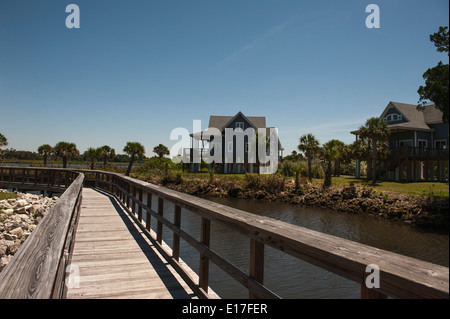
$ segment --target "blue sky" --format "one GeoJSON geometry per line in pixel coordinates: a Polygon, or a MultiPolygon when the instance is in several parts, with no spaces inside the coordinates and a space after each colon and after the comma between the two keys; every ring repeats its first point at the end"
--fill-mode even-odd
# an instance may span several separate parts
{"type": "Polygon", "coordinates": [[[9,146],[16,149],[35,151],[40,144],[53,144],[63,140],[76,143],[81,153],[89,147],[111,145],[120,154],[127,141],[141,142],[151,157],[153,147],[161,143],[171,148],[177,141],[170,141],[170,133],[175,128],[184,127],[192,131],[193,120],[201,120],[203,128],[207,126],[210,115],[235,115],[239,110],[248,116],[266,116],[268,125],[277,127],[286,155],[295,149],[302,134],[313,133],[323,144],[334,137],[350,144],[354,138],[349,132],[359,127],[367,118],[380,115],[389,102],[418,103],[417,88],[423,84],[422,74],[441,60],[448,64],[448,55],[437,52],[428,37],[442,25],[448,25],[449,2],[445,0],[412,1],[408,0],[371,1],[353,0],[338,1],[324,0],[135,0],[131,1],[73,0],[0,0],[0,132],[8,138],[9,146]],[[80,29],[66,29],[66,5],[76,3],[80,9],[80,29]],[[381,12],[379,29],[366,29],[366,5],[377,4],[381,12]]]}

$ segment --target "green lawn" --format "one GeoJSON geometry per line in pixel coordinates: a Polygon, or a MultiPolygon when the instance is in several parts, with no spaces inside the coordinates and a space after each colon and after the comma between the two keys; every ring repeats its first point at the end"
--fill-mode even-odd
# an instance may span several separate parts
{"type": "MultiPolygon", "coordinates": [[[[379,191],[384,191],[398,193],[418,195],[430,195],[448,197],[449,195],[449,183],[437,182],[427,182],[405,183],[396,182],[378,181],[376,186],[373,188],[379,191]]],[[[358,179],[353,176],[332,177],[332,186],[348,186],[352,183],[358,185],[372,187],[371,181],[368,182],[363,178],[358,179]]],[[[239,183],[245,182],[245,174],[215,174],[214,177],[219,179],[232,181],[239,183]]],[[[183,178],[187,179],[198,178],[209,178],[209,173],[195,173],[197,174],[186,173],[183,178]]],[[[319,184],[323,184],[323,179],[313,179],[313,182],[319,184]]]]}
{"type": "MultiPolygon", "coordinates": [[[[374,187],[376,190],[407,194],[422,195],[426,194],[427,195],[432,194],[436,196],[442,196],[449,197],[449,183],[437,182],[426,182],[404,183],[396,182],[378,181],[376,186],[374,187]]],[[[333,177],[332,182],[334,186],[349,186],[351,182],[357,185],[365,185],[372,188],[371,182],[368,182],[364,179],[358,179],[352,176],[342,176],[340,177],[333,177]]],[[[313,180],[319,183],[323,183],[323,180],[313,180]]]]}

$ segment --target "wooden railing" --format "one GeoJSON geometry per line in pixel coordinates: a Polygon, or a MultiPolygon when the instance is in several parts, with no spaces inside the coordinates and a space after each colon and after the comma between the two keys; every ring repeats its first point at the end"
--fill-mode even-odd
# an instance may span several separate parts
{"type": "Polygon", "coordinates": [[[30,191],[35,190],[46,191],[52,193],[63,193],[68,187],[78,176],[79,172],[72,170],[65,169],[43,168],[19,167],[12,167],[0,166],[0,188],[6,188],[24,190],[30,191]]]}
{"type": "MultiPolygon", "coordinates": [[[[52,209],[30,236],[10,263],[0,274],[0,298],[47,298],[64,296],[64,268],[70,258],[71,233],[68,229],[74,230],[81,200],[81,190],[84,174],[86,181],[99,188],[114,194],[152,242],[195,292],[199,296],[205,298],[211,297],[209,289],[209,266],[211,261],[249,290],[249,298],[279,298],[277,294],[264,286],[264,253],[266,245],[361,284],[361,298],[384,298],[388,296],[399,298],[449,298],[449,268],[393,253],[265,217],[260,216],[185,194],[119,174],[101,171],[77,170],[82,173],[75,179],[52,209]],[[248,273],[241,270],[210,248],[212,223],[218,223],[248,238],[250,261],[248,273]],[[180,238],[200,253],[198,275],[194,277],[180,261],[180,238]],[[182,208],[200,216],[200,240],[183,230],[181,223],[182,208]],[[367,265],[378,265],[380,272],[380,288],[366,288],[367,265]],[[172,230],[173,239],[171,248],[163,240],[163,227],[172,230]],[[164,216],[164,207],[169,202],[174,204],[173,221],[164,216]],[[152,194],[157,199],[156,212],[152,208],[152,194]],[[152,218],[156,220],[156,232],[151,231],[152,218]],[[143,218],[144,209],[148,218],[143,218]]],[[[41,176],[35,172],[29,174],[22,172],[23,176],[41,176]]],[[[66,170],[68,177],[72,173],[78,174],[76,170],[66,170]]],[[[6,169],[2,174],[2,180],[9,176],[6,169]]],[[[34,182],[21,180],[25,186],[34,182]]]]}
{"type": "Polygon", "coordinates": [[[21,246],[12,259],[0,274],[0,299],[57,299],[64,298],[66,291],[65,281],[66,275],[66,268],[70,263],[76,228],[81,205],[84,177],[82,173],[68,170],[37,168],[16,168],[0,167],[0,187],[27,190],[36,190],[64,192],[21,246]]]}
{"type": "Polygon", "coordinates": [[[214,263],[248,290],[250,298],[278,298],[278,295],[264,286],[264,254],[265,246],[269,246],[361,284],[361,298],[386,298],[387,296],[399,298],[449,298],[449,268],[393,253],[279,221],[249,213],[118,174],[99,171],[84,171],[88,180],[93,180],[98,187],[114,194],[124,205],[143,231],[198,295],[208,299],[209,263],[214,263]],[[248,274],[242,271],[210,248],[211,234],[211,223],[218,223],[249,238],[250,264],[248,274]],[[186,272],[180,262],[180,237],[200,252],[198,278],[194,278],[186,272]],[[192,235],[184,231],[181,226],[181,216],[182,208],[201,216],[201,228],[200,240],[196,240],[192,235]],[[380,288],[368,289],[365,284],[367,265],[376,264],[380,270],[380,288]],[[173,231],[173,247],[168,247],[163,241],[163,226],[173,231]],[[174,203],[173,221],[164,217],[164,207],[167,202],[174,203]],[[155,235],[150,231],[151,218],[143,219],[143,210],[157,222],[155,235]],[[157,211],[152,210],[152,195],[157,196],[157,211]],[[148,199],[143,203],[144,193],[148,199]]]}
{"type": "Polygon", "coordinates": [[[404,146],[397,148],[391,150],[391,158],[396,156],[401,157],[406,157],[426,159],[444,160],[449,158],[449,154],[448,149],[431,148],[413,147],[404,146]]]}

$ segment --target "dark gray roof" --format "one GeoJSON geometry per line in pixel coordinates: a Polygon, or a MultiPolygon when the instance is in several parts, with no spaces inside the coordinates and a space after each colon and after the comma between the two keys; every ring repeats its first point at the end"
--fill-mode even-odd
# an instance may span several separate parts
{"type": "Polygon", "coordinates": [[[431,105],[425,106],[424,111],[417,110],[417,105],[412,104],[408,104],[396,102],[390,102],[381,116],[383,118],[385,114],[390,108],[395,107],[405,117],[408,122],[393,125],[389,125],[389,128],[393,129],[397,128],[402,129],[431,130],[431,128],[427,124],[442,123],[442,112],[434,107],[436,105],[431,105]]]}
{"type": "Polygon", "coordinates": [[[210,116],[209,127],[210,128],[218,128],[219,130],[223,130],[230,122],[240,114],[245,118],[256,128],[265,128],[266,126],[266,118],[264,117],[248,117],[244,116],[240,111],[237,115],[233,116],[210,116]]]}
{"type": "MultiPolygon", "coordinates": [[[[425,106],[423,111],[417,110],[417,105],[394,102],[391,101],[385,109],[379,118],[384,118],[388,111],[393,107],[397,109],[403,116],[407,121],[407,122],[389,125],[388,124],[389,129],[393,130],[397,129],[402,130],[411,130],[430,131],[434,131],[427,124],[432,124],[443,123],[442,118],[443,112],[436,108],[434,104],[425,106]]],[[[350,132],[353,134],[359,134],[359,130],[350,132]]]]}

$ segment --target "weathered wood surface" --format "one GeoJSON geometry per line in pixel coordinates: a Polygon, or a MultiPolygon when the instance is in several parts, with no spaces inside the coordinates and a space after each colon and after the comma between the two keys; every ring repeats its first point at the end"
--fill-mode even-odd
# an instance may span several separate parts
{"type": "Polygon", "coordinates": [[[82,187],[84,175],[80,174],[77,178],[52,207],[45,217],[22,245],[12,260],[0,274],[0,299],[38,299],[61,298],[64,292],[62,285],[65,271],[65,265],[70,259],[70,249],[74,225],[77,218],[73,218],[80,201],[79,197],[82,187]]]}
{"type": "MultiPolygon", "coordinates": [[[[173,203],[178,206],[189,210],[210,221],[219,223],[247,236],[251,239],[262,244],[270,246],[334,273],[364,285],[366,267],[371,264],[379,265],[381,283],[380,288],[374,291],[388,296],[400,298],[449,298],[449,268],[422,261],[417,259],[393,253],[340,238],[268,218],[259,216],[209,201],[151,184],[125,176],[114,174],[123,183],[137,187],[173,203]]],[[[217,256],[204,245],[198,245],[192,241],[192,245],[198,249],[204,256],[208,255],[225,265],[222,269],[232,269],[228,272],[237,279],[243,277],[217,256]]],[[[184,238],[189,237],[161,216],[153,215],[184,238]]],[[[245,279],[240,282],[250,289],[249,281],[245,279]]],[[[139,205],[144,204],[136,201],[139,205]]]]}
{"type": "MultiPolygon", "coordinates": [[[[149,295],[145,281],[129,279],[133,276],[151,278],[147,271],[138,267],[142,262],[135,260],[135,255],[121,245],[137,243],[143,253],[150,247],[153,254],[161,253],[199,295],[208,295],[209,262],[213,262],[249,290],[251,297],[264,298],[276,298],[276,295],[263,286],[264,268],[264,246],[267,245],[361,284],[361,297],[378,298],[388,296],[402,298],[449,298],[449,268],[433,264],[371,247],[293,225],[252,214],[118,174],[106,172],[82,170],[89,181],[94,181],[96,186],[115,193],[117,197],[110,197],[110,201],[119,199],[126,207],[121,208],[128,213],[129,221],[139,223],[138,227],[128,227],[129,234],[119,232],[120,223],[114,222],[106,213],[112,211],[99,199],[84,205],[85,209],[92,207],[99,215],[99,222],[95,216],[87,216],[86,224],[97,225],[93,235],[87,231],[85,239],[80,241],[80,246],[86,251],[96,252],[99,259],[91,260],[87,257],[78,261],[87,264],[85,273],[80,267],[81,285],[86,274],[85,283],[91,283],[95,288],[106,283],[106,287],[98,290],[110,292],[100,295],[79,290],[77,297],[105,297],[110,298],[121,295],[122,284],[128,282],[135,283],[136,287],[131,295],[134,298],[149,295]],[[215,235],[209,232],[211,222],[221,224],[248,237],[251,255],[249,274],[243,272],[209,248],[210,237],[215,235]],[[180,237],[200,252],[200,272],[197,277],[183,270],[179,262],[179,241],[180,237]],[[200,216],[202,221],[202,237],[200,241],[183,231],[180,217],[182,207],[200,216]],[[380,269],[380,289],[369,290],[364,286],[366,266],[376,264],[380,269]],[[167,247],[162,240],[163,225],[174,232],[174,248],[167,247]],[[176,210],[173,223],[163,215],[164,200],[174,204],[176,210]],[[157,234],[150,229],[150,218],[146,219],[145,226],[140,223],[143,209],[156,220],[157,234]],[[152,194],[158,197],[158,213],[151,209],[151,196],[147,196],[147,203],[142,202],[142,193],[152,194]],[[152,239],[149,243],[142,235],[143,241],[136,241],[133,230],[152,239]],[[112,244],[101,249],[98,245],[107,243],[112,244]],[[119,277],[129,273],[129,278],[119,277]],[[133,240],[128,239],[131,233],[133,240]]],[[[164,295],[161,289],[161,294],[156,293],[152,298],[157,298],[164,295]]],[[[117,210],[122,222],[127,219],[117,210]]],[[[0,179],[5,180],[2,170],[0,179]]],[[[77,238],[82,232],[77,233],[77,238]]]]}
{"type": "Polygon", "coordinates": [[[152,243],[143,235],[141,230],[114,197],[106,195],[93,189],[85,188],[83,192],[83,202],[72,259],[72,265],[76,265],[79,270],[79,288],[69,288],[66,298],[147,298],[152,299],[195,298],[194,293],[154,247],[152,243]]]}

